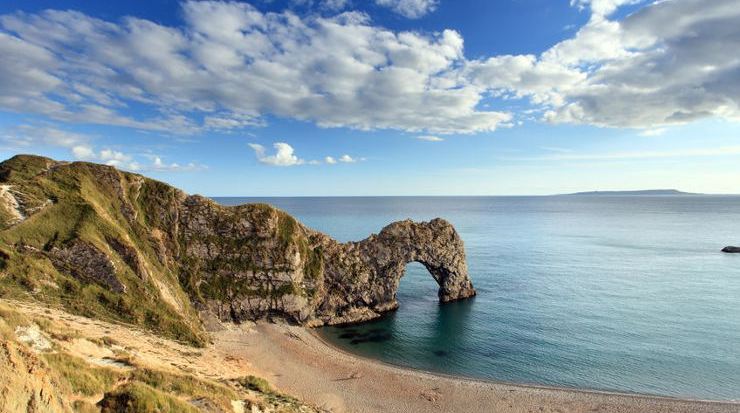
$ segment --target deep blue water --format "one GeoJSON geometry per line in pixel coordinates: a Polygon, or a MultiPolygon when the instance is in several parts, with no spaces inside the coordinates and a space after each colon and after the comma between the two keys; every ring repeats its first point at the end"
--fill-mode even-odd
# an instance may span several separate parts
{"type": "Polygon", "coordinates": [[[478,296],[471,300],[444,305],[436,303],[437,284],[420,264],[409,264],[399,292],[400,310],[378,321],[356,326],[322,328],[323,336],[345,350],[394,364],[450,374],[503,381],[713,399],[740,399],[740,254],[719,253],[725,245],[740,244],[740,197],[726,196],[563,196],[559,197],[389,197],[367,198],[218,198],[219,203],[231,204],[260,201],[272,204],[298,217],[303,223],[343,241],[362,239],[393,221],[408,218],[422,221],[441,216],[454,224],[465,242],[469,268],[478,296]]]}

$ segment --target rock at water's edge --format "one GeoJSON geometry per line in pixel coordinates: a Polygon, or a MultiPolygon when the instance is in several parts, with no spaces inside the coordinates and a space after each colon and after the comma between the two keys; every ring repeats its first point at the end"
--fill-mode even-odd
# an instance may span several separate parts
{"type": "Polygon", "coordinates": [[[740,253],[740,247],[730,246],[728,246],[724,248],[723,247],[722,252],[729,253],[740,253]]]}

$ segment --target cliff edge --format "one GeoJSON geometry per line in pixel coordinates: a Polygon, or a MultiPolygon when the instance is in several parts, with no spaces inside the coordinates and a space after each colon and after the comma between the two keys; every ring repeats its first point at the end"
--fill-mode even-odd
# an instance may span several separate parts
{"type": "Polygon", "coordinates": [[[278,318],[309,326],[369,320],[397,307],[396,292],[407,262],[421,262],[439,285],[439,300],[445,302],[474,296],[475,291],[468,276],[463,242],[451,224],[441,219],[418,223],[410,221],[394,222],[361,242],[339,243],[326,235],[306,227],[286,213],[263,203],[226,207],[199,195],[189,195],[164,183],[103,165],[81,162],[65,163],[37,156],[19,155],[0,164],[0,297],[30,299],[61,305],[71,312],[140,325],[173,338],[201,344],[208,338],[203,329],[217,320],[237,322],[265,318],[278,318]]]}

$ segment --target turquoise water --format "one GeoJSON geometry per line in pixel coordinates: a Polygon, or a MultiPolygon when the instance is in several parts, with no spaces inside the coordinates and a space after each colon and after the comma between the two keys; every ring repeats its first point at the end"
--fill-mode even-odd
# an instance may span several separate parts
{"type": "Polygon", "coordinates": [[[361,239],[397,219],[427,220],[439,216],[453,222],[466,244],[470,274],[479,296],[471,300],[444,305],[437,304],[435,282],[420,264],[409,264],[398,294],[401,309],[378,321],[355,326],[323,328],[321,333],[334,344],[348,351],[398,365],[462,376],[503,381],[713,399],[740,399],[740,256],[718,252],[726,245],[740,244],[740,196],[628,196],[564,197],[453,197],[307,198],[220,198],[220,203],[268,202],[293,214],[307,225],[344,241],[361,239]]]}

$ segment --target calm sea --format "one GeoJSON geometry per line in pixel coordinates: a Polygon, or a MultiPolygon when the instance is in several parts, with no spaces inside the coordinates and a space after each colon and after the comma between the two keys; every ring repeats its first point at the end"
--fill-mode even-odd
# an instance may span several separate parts
{"type": "Polygon", "coordinates": [[[343,241],[359,240],[399,219],[427,220],[441,216],[454,224],[465,242],[471,278],[479,294],[475,299],[439,306],[436,296],[437,284],[420,264],[409,264],[398,294],[401,309],[378,321],[350,327],[321,329],[327,339],[347,351],[399,365],[455,375],[502,381],[712,399],[740,399],[740,254],[720,254],[721,247],[740,243],[740,196],[564,196],[556,197],[388,197],[354,198],[216,198],[220,203],[268,202],[290,213],[309,226],[343,241]]]}

